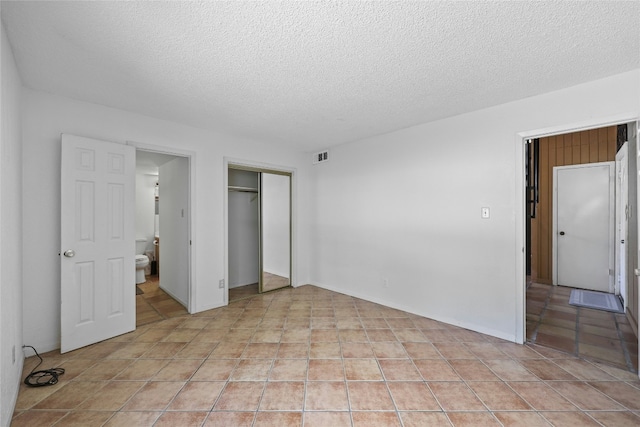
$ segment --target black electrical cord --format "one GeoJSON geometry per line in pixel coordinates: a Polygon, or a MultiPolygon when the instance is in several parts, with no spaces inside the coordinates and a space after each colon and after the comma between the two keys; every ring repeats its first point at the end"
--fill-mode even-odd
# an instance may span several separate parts
{"type": "Polygon", "coordinates": [[[54,385],[58,383],[58,376],[64,374],[65,370],[62,368],[51,368],[51,369],[35,371],[43,362],[43,360],[34,347],[26,345],[22,347],[24,348],[28,347],[34,350],[35,355],[40,359],[40,362],[34,367],[29,375],[25,378],[24,382],[27,386],[36,387],[54,385]]]}

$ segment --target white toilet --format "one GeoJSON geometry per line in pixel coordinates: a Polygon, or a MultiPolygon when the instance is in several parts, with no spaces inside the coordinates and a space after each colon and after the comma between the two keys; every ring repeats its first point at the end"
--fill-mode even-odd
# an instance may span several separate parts
{"type": "Polygon", "coordinates": [[[145,255],[143,255],[146,249],[146,239],[136,239],[136,255],[135,259],[136,267],[136,284],[145,283],[146,280],[145,275],[145,269],[149,264],[149,258],[145,255]]]}

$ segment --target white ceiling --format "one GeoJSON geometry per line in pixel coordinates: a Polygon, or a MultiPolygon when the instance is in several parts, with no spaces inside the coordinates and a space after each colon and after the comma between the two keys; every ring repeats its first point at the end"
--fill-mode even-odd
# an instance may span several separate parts
{"type": "Polygon", "coordinates": [[[176,158],[176,156],[141,150],[136,150],[136,169],[137,173],[153,175],[158,175],[159,171],[159,167],[176,158]]]}
{"type": "Polygon", "coordinates": [[[461,2],[455,1],[227,2],[1,2],[2,17],[25,86],[74,98],[199,127],[311,151],[566,87],[640,67],[640,2],[461,2]]]}

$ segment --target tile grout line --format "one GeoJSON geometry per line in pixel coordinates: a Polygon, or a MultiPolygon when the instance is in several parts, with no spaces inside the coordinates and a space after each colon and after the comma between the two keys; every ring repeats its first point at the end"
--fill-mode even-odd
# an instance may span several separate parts
{"type": "MultiPolygon", "coordinates": [[[[616,331],[622,347],[623,353],[627,367],[631,372],[636,372],[628,349],[626,340],[620,328],[620,325],[617,317],[614,313],[613,317],[616,327],[616,331]]],[[[640,371],[640,366],[639,369],[640,371]]]]}
{"type": "Polygon", "coordinates": [[[579,357],[580,353],[580,342],[579,335],[580,337],[581,315],[581,311],[582,307],[578,306],[577,305],[576,316],[576,321],[575,340],[575,344],[574,355],[578,357],[579,357]]]}
{"type": "Polygon", "coordinates": [[[534,329],[530,338],[531,342],[536,343],[537,339],[537,335],[545,313],[547,310],[549,302],[550,302],[553,291],[553,288],[549,288],[545,300],[543,308],[539,314],[539,318],[534,329]]]}

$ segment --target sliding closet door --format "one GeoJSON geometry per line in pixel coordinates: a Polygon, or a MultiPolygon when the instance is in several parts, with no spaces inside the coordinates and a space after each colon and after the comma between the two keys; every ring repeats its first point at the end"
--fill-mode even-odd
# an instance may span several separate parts
{"type": "Polygon", "coordinates": [[[260,258],[261,262],[260,287],[260,293],[290,286],[291,271],[291,175],[262,172],[260,176],[260,225],[261,245],[260,258]]]}

